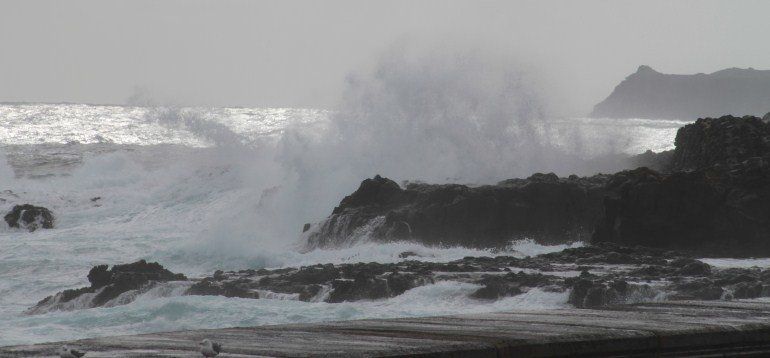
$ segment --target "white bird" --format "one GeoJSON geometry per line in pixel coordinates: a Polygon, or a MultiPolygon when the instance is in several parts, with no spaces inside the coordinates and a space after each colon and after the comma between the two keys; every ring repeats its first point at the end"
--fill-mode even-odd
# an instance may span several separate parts
{"type": "Polygon", "coordinates": [[[200,352],[206,357],[214,357],[220,353],[222,349],[221,344],[212,341],[208,339],[203,339],[199,344],[200,348],[200,352]]]}
{"type": "Polygon", "coordinates": [[[73,348],[69,348],[67,345],[63,345],[59,350],[58,353],[61,358],[78,358],[83,357],[86,353],[73,348]]]}

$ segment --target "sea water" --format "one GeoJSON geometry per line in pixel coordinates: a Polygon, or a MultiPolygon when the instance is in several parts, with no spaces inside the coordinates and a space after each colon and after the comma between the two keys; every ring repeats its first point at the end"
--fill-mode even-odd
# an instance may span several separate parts
{"type": "MultiPolygon", "coordinates": [[[[364,240],[351,247],[303,252],[300,232],[303,223],[321,221],[344,196],[354,191],[362,179],[381,173],[397,180],[454,181],[475,185],[527,174],[522,171],[501,171],[494,162],[477,164],[469,170],[449,157],[436,159],[454,165],[455,171],[400,171],[387,168],[409,168],[409,158],[390,157],[386,143],[342,136],[333,111],[283,108],[156,108],[67,104],[0,104],[0,213],[6,213],[14,204],[29,203],[50,208],[56,217],[55,229],[25,232],[0,223],[0,345],[22,344],[131,333],[285,323],[484,312],[511,309],[552,309],[566,306],[568,294],[536,290],[492,302],[469,299],[468,295],[479,287],[468,283],[442,282],[410,290],[399,296],[384,300],[339,303],[307,302],[280,298],[258,300],[209,296],[181,296],[184,286],[149,291],[128,305],[24,315],[25,310],[40,300],[59,291],[89,285],[85,275],[93,265],[127,263],[142,259],[158,262],[171,270],[194,278],[225,270],[291,267],[319,263],[397,262],[399,253],[414,250],[422,261],[450,261],[466,256],[535,255],[581,245],[565,238],[563,245],[545,246],[526,240],[513,242],[504,252],[455,247],[429,248],[416,243],[375,243],[364,240]],[[405,161],[403,166],[377,162],[378,158],[405,161]],[[386,170],[350,165],[360,161],[386,170]],[[366,158],[355,158],[355,153],[366,153],[366,158]]],[[[534,123],[539,141],[582,158],[672,149],[676,130],[687,122],[671,120],[563,118],[534,123]]],[[[478,150],[476,158],[492,158],[484,142],[457,143],[464,152],[478,150]]],[[[767,261],[713,260],[715,266],[770,265],[767,261]]],[[[424,142],[404,144],[431,151],[437,142],[444,146],[452,141],[433,142],[427,137],[424,142]]],[[[568,176],[569,167],[543,165],[544,169],[568,176]]],[[[436,133],[451,133],[451,129],[436,127],[436,133]]]]}

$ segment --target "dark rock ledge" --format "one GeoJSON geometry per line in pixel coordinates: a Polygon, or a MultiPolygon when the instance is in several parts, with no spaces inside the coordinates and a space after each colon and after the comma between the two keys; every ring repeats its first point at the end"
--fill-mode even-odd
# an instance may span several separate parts
{"type": "Polygon", "coordinates": [[[659,299],[694,299],[711,300],[770,296],[770,270],[754,269],[717,269],[679,252],[639,247],[627,247],[609,243],[601,243],[591,246],[567,249],[559,252],[521,258],[509,256],[485,257],[468,257],[455,261],[438,263],[409,260],[393,263],[322,264],[292,268],[231,271],[217,271],[212,276],[193,280],[166,270],[160,264],[141,261],[125,265],[117,265],[109,269],[104,265],[94,267],[87,276],[92,286],[62,292],[44,299],[28,310],[30,314],[44,313],[53,310],[77,309],[129,303],[138,295],[152,288],[181,281],[187,285],[180,294],[197,295],[212,295],[253,299],[276,298],[333,303],[337,302],[382,299],[397,296],[413,288],[441,281],[451,281],[475,284],[480,288],[468,293],[470,297],[481,300],[494,300],[517,295],[536,289],[552,292],[569,292],[569,302],[577,307],[596,307],[626,302],[635,302],[659,299]],[[574,273],[570,275],[560,274],[565,271],[574,273]]]}
{"type": "Polygon", "coordinates": [[[674,151],[660,154],[645,153],[634,162],[647,162],[660,170],[642,167],[613,174],[560,178],[553,174],[535,174],[525,179],[509,179],[496,184],[476,187],[455,184],[437,185],[414,183],[401,187],[393,181],[379,176],[364,180],[356,191],[343,199],[328,218],[306,233],[308,248],[349,246],[364,237],[368,240],[385,241],[409,240],[429,245],[457,245],[489,248],[504,247],[513,239],[530,238],[542,243],[577,241],[608,242],[697,252],[707,256],[770,256],[770,123],[759,118],[726,116],[719,118],[704,118],[683,127],[677,133],[674,151]]]}

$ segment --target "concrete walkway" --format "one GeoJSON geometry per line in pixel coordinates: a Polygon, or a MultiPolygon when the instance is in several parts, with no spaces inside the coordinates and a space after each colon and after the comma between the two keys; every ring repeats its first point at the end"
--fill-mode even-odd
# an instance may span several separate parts
{"type": "MultiPolygon", "coordinates": [[[[85,357],[203,357],[197,351],[196,343],[205,337],[222,343],[224,351],[219,357],[277,356],[281,357],[338,356],[372,357],[387,356],[458,357],[627,356],[717,357],[737,355],[744,357],[770,356],[770,303],[712,301],[708,302],[681,301],[630,305],[603,310],[566,309],[543,311],[516,311],[482,314],[419,318],[379,319],[310,324],[299,324],[188,331],[97,338],[68,342],[89,351],[85,357]]],[[[28,357],[51,356],[62,343],[52,343],[26,346],[0,347],[0,357],[28,357]]]]}

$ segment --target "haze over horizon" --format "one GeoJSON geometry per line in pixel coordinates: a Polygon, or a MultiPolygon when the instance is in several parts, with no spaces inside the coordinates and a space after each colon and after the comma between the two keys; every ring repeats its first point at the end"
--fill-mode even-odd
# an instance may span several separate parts
{"type": "Polygon", "coordinates": [[[123,104],[138,91],[165,102],[202,105],[315,107],[328,108],[336,106],[349,74],[370,71],[383,53],[396,44],[408,43],[418,47],[445,46],[465,43],[506,53],[546,74],[548,86],[558,88],[567,113],[584,114],[611,92],[613,87],[643,64],[663,73],[709,73],[729,67],[770,69],[770,47],[759,46],[770,29],[765,15],[770,12],[770,3],[747,1],[738,3],[706,1],[654,2],[554,1],[478,2],[474,1],[378,2],[339,1],[327,2],[299,1],[98,1],[84,0],[66,2],[44,1],[6,1],[0,4],[0,40],[3,44],[3,54],[0,58],[0,101],[78,102],[123,104]]]}

